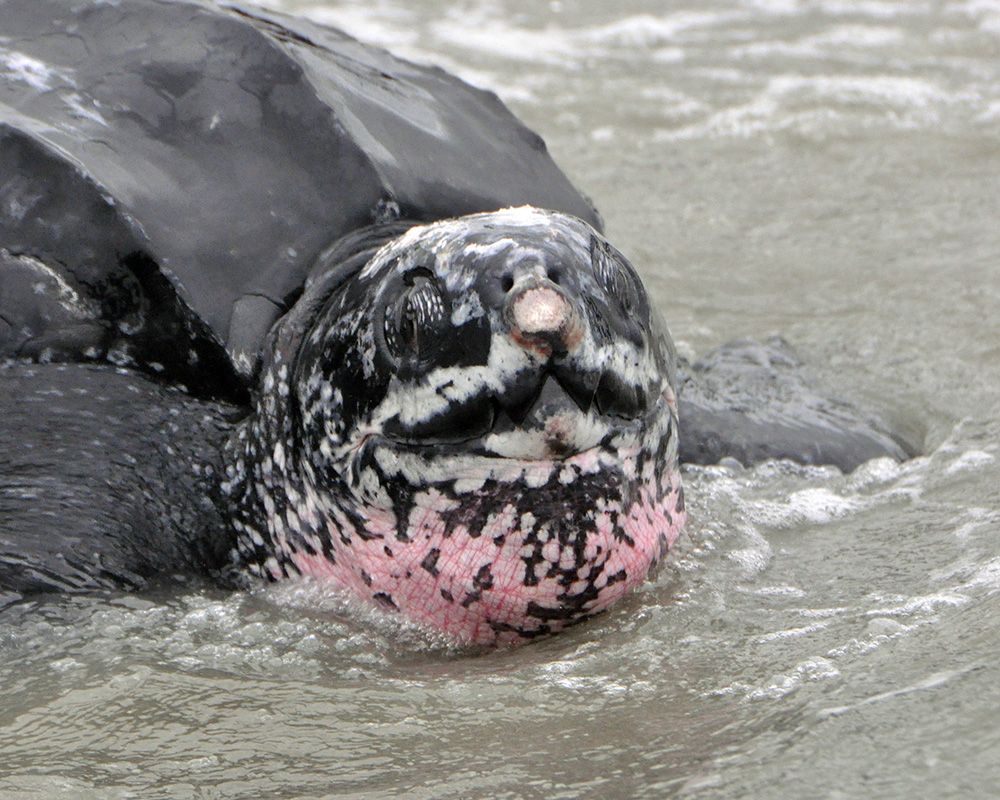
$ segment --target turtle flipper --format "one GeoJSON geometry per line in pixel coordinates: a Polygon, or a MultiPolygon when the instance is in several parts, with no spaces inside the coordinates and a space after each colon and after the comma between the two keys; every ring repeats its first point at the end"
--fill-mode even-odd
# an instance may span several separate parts
{"type": "Polygon", "coordinates": [[[788,343],[776,336],[764,343],[748,339],[727,343],[681,369],[679,409],[681,434],[680,453],[682,462],[712,465],[729,456],[747,466],[770,459],[788,459],[806,464],[830,464],[848,472],[871,458],[886,456],[902,461],[916,454],[916,448],[882,421],[841,400],[824,395],[805,378],[802,363],[788,343]]]}
{"type": "Polygon", "coordinates": [[[0,609],[21,597],[42,592],[141,587],[154,576],[209,574],[225,564],[229,545],[215,501],[214,477],[220,473],[219,448],[230,429],[228,422],[240,409],[194,399],[135,373],[100,364],[37,364],[13,362],[0,366],[0,609]]]}

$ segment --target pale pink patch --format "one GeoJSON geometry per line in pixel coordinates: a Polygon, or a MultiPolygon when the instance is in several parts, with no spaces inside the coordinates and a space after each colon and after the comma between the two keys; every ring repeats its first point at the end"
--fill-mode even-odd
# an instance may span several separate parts
{"type": "Polygon", "coordinates": [[[675,541],[686,517],[679,507],[679,480],[670,475],[672,488],[665,497],[656,498],[648,485],[641,488],[639,499],[620,520],[618,536],[612,521],[616,507],[595,508],[579,516],[579,525],[588,530],[583,562],[576,566],[572,548],[560,548],[556,541],[543,542],[546,531],[566,521],[535,519],[533,514],[519,514],[511,504],[491,514],[479,532],[458,525],[448,536],[449,502],[444,498],[425,497],[429,506],[415,506],[411,513],[405,541],[400,541],[384,510],[366,509],[370,530],[385,531],[381,538],[366,540],[354,536],[349,547],[338,543],[335,564],[321,555],[293,554],[293,561],[302,574],[326,580],[371,602],[399,609],[406,617],[463,641],[482,644],[524,641],[515,628],[530,632],[543,626],[554,632],[580,617],[604,610],[645,580],[651,567],[675,541]],[[561,566],[568,579],[547,575],[552,565],[561,566]],[[551,610],[551,618],[539,618],[537,608],[551,610]],[[525,541],[533,533],[541,542],[537,545],[525,541]],[[558,611],[569,608],[571,613],[563,620],[558,611]],[[529,573],[528,560],[539,558],[529,573]],[[583,598],[587,590],[595,596],[583,598]]]}
{"type": "Polygon", "coordinates": [[[560,292],[548,287],[539,287],[526,290],[517,297],[512,308],[513,322],[522,333],[558,332],[569,320],[572,310],[567,300],[560,292]]]}

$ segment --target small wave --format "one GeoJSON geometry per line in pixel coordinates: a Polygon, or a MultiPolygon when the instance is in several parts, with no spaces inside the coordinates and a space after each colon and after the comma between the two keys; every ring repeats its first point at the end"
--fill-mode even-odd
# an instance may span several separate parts
{"type": "Polygon", "coordinates": [[[849,130],[853,127],[882,125],[896,129],[918,129],[939,123],[945,110],[957,107],[977,109],[982,99],[975,91],[950,91],[929,80],[891,75],[805,75],[790,73],[770,77],[765,87],[747,102],[713,112],[704,119],[677,129],[663,129],[654,134],[654,141],[667,141],[727,137],[746,138],[769,132],[791,131],[805,134],[849,130]]]}
{"type": "Polygon", "coordinates": [[[958,669],[934,673],[919,681],[902,688],[876,694],[849,705],[824,708],[819,711],[820,720],[842,715],[856,709],[869,705],[882,702],[915,693],[939,688],[955,679],[969,673],[974,668],[958,669]]]}
{"type": "Polygon", "coordinates": [[[611,44],[629,47],[641,47],[648,48],[676,41],[680,35],[688,31],[709,28],[746,18],[746,14],[733,11],[726,12],[714,11],[683,11],[665,16],[642,14],[627,17],[596,27],[580,29],[576,35],[579,40],[607,44],[611,44]]]}
{"type": "Polygon", "coordinates": [[[883,20],[894,20],[906,17],[925,15],[931,12],[932,7],[929,3],[912,0],[903,3],[897,2],[888,2],[881,0],[820,0],[810,4],[823,13],[833,16],[856,16],[872,18],[883,20]]]}
{"type": "Polygon", "coordinates": [[[444,42],[466,49],[510,60],[539,63],[555,66],[571,66],[579,62],[582,55],[571,30],[550,28],[539,30],[513,26],[492,18],[486,24],[470,26],[468,20],[442,19],[431,24],[431,30],[435,37],[444,42]]]}
{"type": "Polygon", "coordinates": [[[731,695],[740,696],[749,701],[774,700],[780,699],[794,692],[807,682],[837,679],[841,678],[841,673],[830,659],[820,656],[813,656],[800,661],[790,671],[774,675],[762,685],[754,685],[741,682],[737,682],[725,687],[705,692],[704,697],[717,697],[731,695]]]}
{"type": "Polygon", "coordinates": [[[963,453],[949,464],[945,468],[945,474],[950,475],[969,470],[973,470],[988,464],[995,463],[995,457],[990,453],[980,450],[970,450],[963,453]]]}

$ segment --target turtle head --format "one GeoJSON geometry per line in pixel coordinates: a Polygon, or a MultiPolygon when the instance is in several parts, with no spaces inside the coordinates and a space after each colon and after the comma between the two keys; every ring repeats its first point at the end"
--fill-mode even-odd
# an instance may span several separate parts
{"type": "Polygon", "coordinates": [[[677,468],[677,428],[673,346],[634,269],[601,235],[576,217],[520,207],[415,227],[378,250],[350,280],[342,281],[311,309],[292,358],[275,360],[266,372],[257,415],[283,418],[280,432],[246,431],[243,439],[263,438],[269,487],[256,493],[271,507],[236,529],[242,558],[271,578],[294,572],[316,576],[468,642],[519,641],[556,630],[604,609],[645,577],[675,538],[685,515],[677,468]]]}

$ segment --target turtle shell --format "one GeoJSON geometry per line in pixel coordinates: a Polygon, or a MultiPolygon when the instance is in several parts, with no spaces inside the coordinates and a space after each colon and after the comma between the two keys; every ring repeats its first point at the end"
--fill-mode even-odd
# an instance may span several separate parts
{"type": "Polygon", "coordinates": [[[571,213],[599,227],[597,212],[550,159],[542,139],[519,122],[493,93],[474,88],[440,69],[409,63],[333,29],[247,7],[186,0],[0,0],[0,355],[105,358],[154,368],[198,393],[235,397],[245,393],[268,329],[298,296],[317,255],[339,238],[370,224],[396,217],[425,221],[525,204],[571,213]]]}

